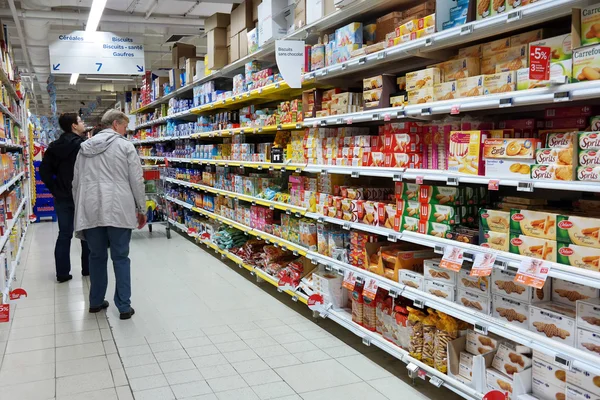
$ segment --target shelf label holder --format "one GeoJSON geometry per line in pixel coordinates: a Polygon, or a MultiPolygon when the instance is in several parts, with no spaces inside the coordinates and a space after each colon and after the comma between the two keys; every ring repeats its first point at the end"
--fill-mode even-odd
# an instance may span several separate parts
{"type": "Polygon", "coordinates": [[[389,291],[389,296],[393,298],[397,298],[399,294],[398,293],[395,289],[391,288],[389,291]]]}
{"type": "Polygon", "coordinates": [[[396,182],[401,182],[403,178],[403,173],[397,173],[393,175],[393,181],[396,182]]]}
{"type": "Polygon", "coordinates": [[[351,228],[351,224],[349,222],[345,222],[343,225],[343,229],[348,230],[352,229],[351,228]]]}
{"type": "Polygon", "coordinates": [[[571,100],[569,91],[565,91],[567,92],[558,92],[554,93],[554,102],[558,102],[569,101],[571,100]]]}
{"type": "Polygon", "coordinates": [[[351,177],[354,178],[359,178],[360,176],[360,175],[359,171],[352,171],[351,173],[351,177]]]}
{"type": "Polygon", "coordinates": [[[447,182],[446,182],[448,186],[457,186],[459,185],[459,181],[458,177],[449,177],[451,176],[447,177],[447,182]]]}
{"type": "Polygon", "coordinates": [[[533,192],[534,188],[533,182],[518,182],[517,187],[517,191],[526,192],[533,192]]]}
{"type": "Polygon", "coordinates": [[[439,388],[443,385],[444,381],[440,378],[436,376],[431,376],[429,382],[436,387],[439,388]]]}
{"type": "Polygon", "coordinates": [[[513,103],[513,99],[511,98],[504,98],[499,100],[499,108],[501,108],[512,107],[513,103]]]}
{"type": "Polygon", "coordinates": [[[363,345],[368,346],[372,345],[371,344],[371,338],[367,336],[366,336],[362,338],[362,341],[363,345]]]}
{"type": "Polygon", "coordinates": [[[487,335],[488,333],[488,327],[478,322],[477,321],[474,325],[474,331],[482,335],[487,335]]]}
{"type": "Polygon", "coordinates": [[[570,370],[571,370],[572,366],[572,360],[569,358],[565,356],[558,354],[556,354],[554,358],[554,361],[559,364],[564,366],[570,370]]]}
{"type": "Polygon", "coordinates": [[[522,19],[522,12],[521,10],[517,10],[512,12],[507,15],[506,23],[511,23],[519,20],[522,19]]]}
{"type": "Polygon", "coordinates": [[[419,299],[415,299],[413,302],[413,303],[415,307],[423,309],[425,306],[425,302],[423,300],[419,299]]]}
{"type": "Polygon", "coordinates": [[[460,33],[461,36],[465,35],[470,34],[473,32],[473,26],[474,25],[470,24],[462,27],[460,33]]]}

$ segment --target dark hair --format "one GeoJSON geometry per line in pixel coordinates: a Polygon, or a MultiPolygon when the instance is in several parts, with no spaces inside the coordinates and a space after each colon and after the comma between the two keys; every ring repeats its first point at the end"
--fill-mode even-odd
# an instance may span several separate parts
{"type": "Polygon", "coordinates": [[[58,121],[61,128],[64,132],[71,132],[72,130],[72,125],[78,123],[78,119],[79,115],[76,113],[62,113],[59,117],[58,121]]]}

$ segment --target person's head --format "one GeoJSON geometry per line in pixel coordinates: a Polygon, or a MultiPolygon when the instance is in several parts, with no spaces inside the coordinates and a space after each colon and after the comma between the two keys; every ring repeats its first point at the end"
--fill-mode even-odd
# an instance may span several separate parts
{"type": "Polygon", "coordinates": [[[129,119],[127,115],[120,111],[115,109],[111,109],[104,114],[101,120],[101,126],[112,129],[121,135],[125,135],[126,133],[129,122],[129,119]]]}
{"type": "Polygon", "coordinates": [[[80,136],[84,134],[85,130],[85,126],[83,121],[80,116],[76,113],[64,113],[59,116],[59,125],[64,132],[72,132],[80,136]]]}

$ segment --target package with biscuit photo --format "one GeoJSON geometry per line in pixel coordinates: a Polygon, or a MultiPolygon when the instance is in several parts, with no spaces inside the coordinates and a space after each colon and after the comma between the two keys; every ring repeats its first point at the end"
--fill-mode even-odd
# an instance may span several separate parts
{"type": "Polygon", "coordinates": [[[596,298],[580,300],[576,301],[577,317],[577,326],[580,328],[595,332],[600,333],[600,299],[596,298]]]}
{"type": "Polygon", "coordinates": [[[455,302],[465,307],[484,314],[491,315],[491,301],[490,297],[483,295],[473,291],[461,289],[457,293],[457,298],[455,302]]]}
{"type": "MultiPolygon", "coordinates": [[[[586,391],[600,398],[600,376],[588,371],[582,369],[578,366],[572,366],[571,370],[567,371],[566,381],[568,385],[572,386],[573,385],[586,391]]],[[[587,398],[592,398],[591,396],[587,398]]]]}
{"type": "Polygon", "coordinates": [[[582,7],[580,16],[581,20],[580,26],[581,38],[581,45],[583,46],[600,42],[600,4],[596,4],[585,7],[582,7]]]}
{"type": "Polygon", "coordinates": [[[517,209],[516,208],[511,210],[510,215],[510,227],[511,233],[524,235],[532,237],[552,240],[556,240],[556,224],[557,214],[540,211],[517,209]]]}
{"type": "Polygon", "coordinates": [[[424,261],[424,276],[426,280],[435,280],[446,283],[450,284],[455,285],[457,280],[457,273],[446,269],[440,268],[439,265],[440,259],[430,259],[424,261]]]}
{"type": "Polygon", "coordinates": [[[588,46],[573,50],[573,75],[572,73],[573,82],[582,82],[600,80],[600,45],[594,45],[588,46]]]}
{"type": "Polygon", "coordinates": [[[504,320],[512,324],[526,328],[528,328],[529,305],[530,304],[496,294],[492,296],[492,302],[493,306],[492,315],[496,318],[504,320]]]}
{"type": "Polygon", "coordinates": [[[598,298],[600,290],[589,286],[556,278],[552,278],[552,301],[575,307],[578,300],[586,300],[598,298]]]}
{"type": "Polygon", "coordinates": [[[544,302],[536,304],[530,306],[529,325],[529,330],[545,336],[553,340],[572,346],[576,344],[576,333],[575,329],[576,315],[575,308],[562,304],[557,304],[553,302],[544,302]]]}
{"type": "Polygon", "coordinates": [[[493,334],[484,335],[476,332],[472,330],[467,330],[466,346],[466,350],[471,354],[477,355],[484,354],[497,350],[499,344],[507,340],[497,336],[493,334]]]}
{"type": "Polygon", "coordinates": [[[503,233],[508,233],[510,226],[510,212],[481,208],[480,211],[480,225],[483,230],[485,230],[503,233]]]}
{"type": "Polygon", "coordinates": [[[600,356],[600,333],[590,331],[583,329],[577,329],[577,348],[583,351],[591,354],[596,356],[600,356]]]}
{"type": "Polygon", "coordinates": [[[424,291],[425,287],[423,274],[416,272],[408,270],[401,270],[399,277],[399,283],[405,284],[408,287],[419,290],[424,291]]]}
{"type": "Polygon", "coordinates": [[[455,297],[456,287],[453,285],[448,283],[444,283],[440,281],[430,280],[425,280],[425,291],[428,293],[446,300],[450,301],[454,301],[455,297]]]}
{"type": "Polygon", "coordinates": [[[531,358],[526,355],[515,352],[509,347],[501,343],[493,359],[492,366],[506,375],[511,376],[518,372],[520,372],[531,367],[532,363],[531,358]]]}
{"type": "Polygon", "coordinates": [[[532,362],[532,377],[564,391],[566,384],[567,371],[561,366],[554,363],[547,362],[543,359],[534,356],[532,362]]]}
{"type": "Polygon", "coordinates": [[[599,396],[594,396],[592,393],[577,386],[567,383],[566,388],[566,399],[571,400],[598,400],[599,396]]]}
{"type": "Polygon", "coordinates": [[[566,399],[565,394],[565,388],[563,388],[549,384],[548,384],[546,380],[543,380],[538,377],[532,376],[532,383],[531,381],[532,391],[533,395],[540,399],[550,399],[554,400],[561,399],[566,399]]]}
{"type": "Polygon", "coordinates": [[[590,247],[564,243],[558,241],[557,260],[559,263],[596,272],[600,271],[600,249],[590,247]]]}
{"type": "Polygon", "coordinates": [[[514,254],[518,254],[524,256],[552,262],[557,262],[557,243],[555,240],[543,239],[519,234],[511,232],[509,239],[509,251],[514,254]]]}

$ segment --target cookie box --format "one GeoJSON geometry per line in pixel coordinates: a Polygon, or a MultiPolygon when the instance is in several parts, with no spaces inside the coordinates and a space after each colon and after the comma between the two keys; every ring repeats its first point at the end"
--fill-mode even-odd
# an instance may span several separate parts
{"type": "Polygon", "coordinates": [[[571,346],[575,346],[576,340],[576,331],[575,327],[576,313],[574,308],[566,305],[549,302],[545,302],[530,306],[529,324],[529,330],[545,336],[555,341],[571,346]]]}
{"type": "Polygon", "coordinates": [[[492,275],[491,288],[492,294],[497,294],[504,297],[508,297],[528,304],[549,301],[551,297],[551,281],[548,280],[542,289],[536,289],[529,286],[522,285],[514,282],[516,274],[515,273],[494,268],[492,271],[492,275]]]}
{"type": "Polygon", "coordinates": [[[492,295],[493,305],[492,315],[496,318],[504,320],[512,324],[528,329],[529,304],[518,300],[496,294],[492,295]]]}
{"type": "Polygon", "coordinates": [[[574,385],[595,395],[588,398],[599,397],[600,395],[600,376],[594,374],[589,372],[582,369],[577,366],[572,366],[571,370],[567,371],[566,376],[566,382],[568,387],[574,385]]]}
{"type": "Polygon", "coordinates": [[[539,164],[535,164],[531,166],[531,171],[530,178],[533,180],[544,180],[571,181],[575,179],[576,171],[573,166],[545,165],[539,164]]]}
{"type": "Polygon", "coordinates": [[[473,310],[479,312],[486,314],[490,314],[491,304],[490,297],[477,293],[473,291],[462,290],[458,290],[458,293],[456,303],[473,310]]]}
{"type": "Polygon", "coordinates": [[[532,362],[531,358],[525,355],[517,353],[507,346],[503,344],[500,344],[492,362],[492,367],[505,374],[511,376],[528,368],[531,367],[532,362]]]}
{"type": "Polygon", "coordinates": [[[552,385],[547,381],[534,376],[532,376],[532,394],[536,397],[541,400],[551,400],[564,399],[565,388],[552,385]]]}
{"type": "Polygon", "coordinates": [[[434,101],[452,100],[458,97],[457,84],[454,80],[449,82],[445,82],[434,85],[434,101]]]}
{"type": "Polygon", "coordinates": [[[477,355],[482,354],[486,354],[497,349],[500,343],[501,343],[505,340],[496,336],[492,334],[484,335],[478,333],[472,330],[467,330],[466,346],[466,350],[471,354],[477,355]]]}
{"type": "Polygon", "coordinates": [[[510,213],[505,211],[485,209],[482,208],[480,211],[480,225],[483,230],[505,233],[509,233],[510,223],[510,213]]]}
{"type": "Polygon", "coordinates": [[[577,142],[579,150],[600,150],[600,132],[579,132],[577,135],[577,142]]]}
{"type": "Polygon", "coordinates": [[[441,71],[444,82],[456,81],[456,80],[473,76],[476,76],[480,74],[480,62],[479,58],[473,57],[469,57],[465,58],[460,58],[440,63],[436,65],[441,71]]]}
{"type": "Polygon", "coordinates": [[[416,272],[408,270],[401,270],[399,277],[399,283],[403,283],[409,287],[423,291],[425,288],[425,286],[423,274],[416,272]]]}
{"type": "Polygon", "coordinates": [[[457,89],[459,97],[467,97],[480,96],[484,94],[483,75],[477,75],[472,77],[462,78],[457,81],[457,89]]]}
{"type": "Polygon", "coordinates": [[[576,174],[576,180],[581,181],[600,182],[600,166],[595,167],[577,167],[576,174]]]}
{"type": "Polygon", "coordinates": [[[460,217],[457,213],[458,207],[438,204],[437,205],[427,204],[421,203],[419,213],[421,221],[428,222],[434,222],[442,224],[453,225],[460,223],[460,217]]]}
{"type": "Polygon", "coordinates": [[[513,379],[497,370],[490,368],[486,369],[486,383],[487,391],[498,390],[504,393],[508,391],[508,398],[511,399],[514,394],[513,383],[513,379]]]}
{"type": "Polygon", "coordinates": [[[600,271],[600,249],[558,242],[557,259],[559,263],[593,271],[600,271]]]}
{"type": "Polygon", "coordinates": [[[510,229],[511,233],[520,234],[536,238],[556,240],[556,234],[557,214],[539,211],[516,209],[512,209],[510,213],[510,229]]]}
{"type": "MultiPolygon", "coordinates": [[[[511,36],[510,39],[510,46],[514,47],[515,46],[525,45],[530,43],[534,41],[542,39],[543,35],[543,30],[541,29],[531,31],[511,36]]],[[[518,0],[514,1],[515,4],[518,0]]]]}
{"type": "Polygon", "coordinates": [[[511,232],[509,240],[509,250],[511,253],[553,262],[557,262],[557,242],[554,240],[544,239],[522,235],[511,232]]]}
{"type": "Polygon", "coordinates": [[[497,250],[509,252],[509,233],[504,233],[484,230],[480,232],[480,237],[479,246],[486,248],[491,248],[497,250]]]}
{"type": "Polygon", "coordinates": [[[600,333],[590,331],[583,329],[577,329],[577,348],[583,351],[593,355],[597,357],[600,356],[600,333]]]}
{"type": "Polygon", "coordinates": [[[422,70],[406,73],[406,90],[411,91],[420,89],[425,88],[433,88],[434,85],[441,82],[441,72],[439,68],[428,68],[422,70]]]}
{"type": "Polygon", "coordinates": [[[465,351],[461,351],[459,361],[459,375],[460,375],[469,379],[472,379],[473,359],[473,355],[465,351]]]}
{"type": "Polygon", "coordinates": [[[492,178],[504,178],[525,179],[529,178],[531,171],[531,166],[534,165],[534,161],[527,159],[519,159],[515,160],[509,159],[486,158],[485,161],[485,176],[492,178]]]}
{"type": "Polygon", "coordinates": [[[396,207],[398,211],[398,214],[419,219],[420,213],[421,203],[415,201],[405,200],[396,200],[396,207]]]}
{"type": "Polygon", "coordinates": [[[572,58],[572,36],[569,32],[569,34],[562,35],[540,40],[539,41],[531,42],[528,46],[536,46],[551,47],[550,59],[550,63],[560,61],[572,58]]]}
{"type": "Polygon", "coordinates": [[[517,80],[516,75],[516,71],[512,70],[511,71],[496,73],[488,74],[484,76],[484,95],[502,93],[514,91],[516,90],[516,84],[517,80]]]}
{"type": "Polygon", "coordinates": [[[534,356],[532,363],[532,378],[545,382],[560,389],[564,390],[566,386],[566,381],[567,371],[554,363],[547,362],[543,359],[534,356]]]}
{"type": "MultiPolygon", "coordinates": [[[[579,300],[576,302],[577,316],[577,327],[596,332],[600,333],[600,299],[596,298],[591,299],[579,300]]],[[[600,391],[600,386],[598,390],[600,391]]]]}
{"type": "Polygon", "coordinates": [[[600,152],[597,150],[580,150],[577,155],[578,165],[582,167],[593,167],[600,166],[600,152]]]}
{"type": "Polygon", "coordinates": [[[482,45],[480,44],[476,44],[478,45],[475,45],[459,49],[458,52],[458,57],[461,58],[473,57],[480,58],[482,53],[482,45]]]}
{"type": "Polygon", "coordinates": [[[568,305],[572,307],[575,307],[578,300],[585,300],[594,299],[599,297],[599,290],[588,286],[555,278],[552,278],[552,301],[568,305]]]}
{"type": "Polygon", "coordinates": [[[426,280],[425,285],[425,291],[430,294],[444,299],[450,301],[454,301],[456,288],[455,285],[450,284],[439,281],[430,280],[426,280]]]}
{"type": "Polygon", "coordinates": [[[433,185],[420,185],[418,199],[421,203],[432,204],[436,204],[449,206],[456,205],[460,205],[465,203],[465,194],[464,187],[437,186],[433,185]]]}
{"type": "Polygon", "coordinates": [[[431,222],[424,221],[420,220],[419,225],[418,232],[424,234],[441,238],[445,238],[453,229],[453,226],[445,223],[431,222]]]}
{"type": "Polygon", "coordinates": [[[581,8],[581,21],[580,25],[581,33],[581,46],[600,42],[600,4],[595,4],[590,6],[584,7],[581,8]]]}
{"type": "Polygon", "coordinates": [[[568,383],[566,386],[566,400],[600,400],[600,395],[596,395],[581,388],[568,383]]]}
{"type": "Polygon", "coordinates": [[[477,277],[470,276],[470,270],[466,269],[461,269],[458,273],[458,281],[457,288],[470,291],[484,295],[489,296],[491,292],[490,287],[490,277],[477,277]]]}
{"type": "Polygon", "coordinates": [[[412,90],[408,92],[408,103],[411,105],[418,104],[422,104],[434,101],[434,91],[433,87],[424,87],[424,88],[412,90]]]}
{"type": "Polygon", "coordinates": [[[536,150],[535,155],[535,164],[554,165],[575,165],[577,160],[577,156],[575,151],[571,148],[566,148],[562,149],[558,148],[541,148],[536,150]]]}
{"type": "Polygon", "coordinates": [[[455,285],[457,281],[457,273],[440,267],[439,266],[440,259],[433,259],[429,260],[424,260],[424,276],[426,280],[434,280],[453,285],[455,285]]]}
{"type": "Polygon", "coordinates": [[[481,46],[482,56],[485,57],[494,55],[496,52],[507,49],[511,46],[510,38],[507,37],[490,42],[482,44],[481,46]]]}
{"type": "Polygon", "coordinates": [[[486,158],[503,158],[534,159],[535,151],[539,146],[539,140],[526,138],[527,139],[503,139],[487,138],[484,143],[484,147],[483,156],[486,158]]]}

